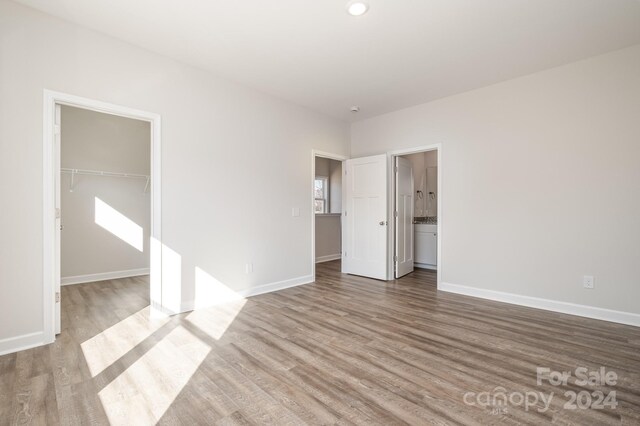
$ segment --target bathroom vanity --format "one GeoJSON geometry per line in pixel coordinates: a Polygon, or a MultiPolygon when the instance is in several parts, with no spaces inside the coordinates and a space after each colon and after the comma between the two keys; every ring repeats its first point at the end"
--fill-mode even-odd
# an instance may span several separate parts
{"type": "Polygon", "coordinates": [[[420,268],[433,269],[437,269],[437,224],[424,224],[418,223],[414,225],[414,266],[420,268]]]}

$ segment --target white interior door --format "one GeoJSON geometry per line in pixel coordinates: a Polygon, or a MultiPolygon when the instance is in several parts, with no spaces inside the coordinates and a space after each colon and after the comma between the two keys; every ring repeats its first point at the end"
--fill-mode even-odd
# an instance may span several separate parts
{"type": "Polygon", "coordinates": [[[347,160],[345,170],[345,195],[343,245],[343,272],[383,280],[387,280],[387,237],[388,233],[387,202],[387,155],[374,156],[347,160]]]}
{"type": "Polygon", "coordinates": [[[401,157],[396,157],[395,160],[395,262],[395,277],[399,278],[413,271],[414,269],[414,240],[413,223],[414,187],[412,167],[410,161],[401,157]]]}
{"type": "Polygon", "coordinates": [[[60,295],[61,273],[61,232],[62,228],[60,183],[61,175],[61,106],[57,104],[55,105],[54,142],[53,152],[54,158],[55,212],[55,239],[54,243],[55,259],[54,271],[55,303],[55,334],[61,333],[61,302],[60,295]]]}

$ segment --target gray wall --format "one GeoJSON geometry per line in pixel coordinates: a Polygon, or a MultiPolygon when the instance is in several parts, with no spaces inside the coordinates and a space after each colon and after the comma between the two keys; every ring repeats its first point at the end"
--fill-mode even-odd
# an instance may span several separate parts
{"type": "Polygon", "coordinates": [[[43,328],[43,193],[42,158],[43,89],[49,89],[160,114],[162,118],[162,258],[172,260],[162,269],[173,277],[162,282],[173,309],[189,308],[196,302],[196,278],[203,277],[201,282],[218,282],[230,289],[243,292],[269,284],[308,282],[311,278],[311,210],[309,200],[310,153],[315,149],[345,155],[348,151],[349,126],[340,121],[250,89],[219,79],[214,75],[11,2],[0,0],[0,94],[0,179],[11,184],[0,187],[2,223],[12,224],[0,230],[0,351],[40,338],[43,328]],[[246,273],[246,263],[252,263],[254,272],[246,273]],[[300,216],[292,216],[292,208],[299,208],[300,216]]]}
{"type": "Polygon", "coordinates": [[[329,181],[329,204],[330,214],[326,215],[322,214],[316,214],[315,231],[315,252],[316,260],[322,261],[331,258],[338,258],[341,254],[341,220],[342,198],[342,162],[336,160],[320,157],[316,157],[316,176],[321,176],[328,177],[329,181]]]}
{"type": "Polygon", "coordinates": [[[329,163],[329,172],[330,194],[330,213],[340,214],[342,210],[342,161],[330,160],[329,163]]]}
{"type": "MultiPolygon", "coordinates": [[[[61,274],[64,284],[65,278],[104,273],[149,269],[150,194],[144,191],[146,180],[112,177],[76,175],[74,179],[74,190],[70,193],[71,175],[62,173],[61,190],[61,205],[63,230],[61,234],[61,274]],[[119,238],[113,233],[96,223],[95,201],[96,197],[141,227],[144,245],[141,251],[119,238]]],[[[150,123],[71,107],[63,106],[61,113],[61,164],[62,168],[83,169],[146,175],[150,174],[150,123]]]]}
{"type": "Polygon", "coordinates": [[[352,156],[356,157],[383,153],[387,151],[441,143],[442,192],[440,198],[442,213],[442,281],[448,283],[640,314],[640,219],[640,44],[636,46],[484,88],[354,123],[352,127],[352,156]],[[595,275],[595,289],[583,289],[582,275],[595,275]]]}
{"type": "Polygon", "coordinates": [[[316,223],[315,244],[316,250],[315,255],[318,262],[341,257],[341,215],[316,215],[316,223]]]}
{"type": "Polygon", "coordinates": [[[416,191],[422,190],[423,194],[426,194],[426,177],[425,154],[424,152],[412,154],[402,156],[411,163],[414,186],[414,217],[421,217],[426,216],[426,208],[425,199],[419,199],[416,191]]]}
{"type": "Polygon", "coordinates": [[[433,216],[437,216],[437,159],[438,157],[436,149],[429,151],[401,156],[411,162],[414,182],[414,191],[422,190],[423,194],[423,199],[418,198],[418,194],[414,192],[414,217],[433,216]],[[435,193],[434,199],[430,199],[428,193],[431,191],[435,193]],[[426,171],[431,168],[435,168],[429,173],[426,171]]]}
{"type": "Polygon", "coordinates": [[[330,159],[322,157],[316,157],[315,162],[315,173],[316,177],[327,177],[329,186],[329,213],[341,213],[342,201],[342,162],[337,160],[330,159]]]}

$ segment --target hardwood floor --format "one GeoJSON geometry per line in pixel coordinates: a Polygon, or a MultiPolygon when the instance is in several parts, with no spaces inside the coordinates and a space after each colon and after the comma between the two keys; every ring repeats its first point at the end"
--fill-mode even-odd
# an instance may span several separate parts
{"type": "MultiPolygon", "coordinates": [[[[145,277],[63,287],[63,331],[54,344],[0,357],[0,424],[164,424],[168,425],[333,424],[640,424],[640,329],[435,291],[435,274],[421,269],[404,278],[388,283],[339,274],[339,261],[318,265],[317,282],[167,319],[148,320],[148,284],[145,277]],[[565,385],[553,386],[546,380],[536,385],[536,368],[573,372],[580,366],[596,372],[602,367],[617,374],[616,385],[580,386],[574,374],[565,385]],[[617,407],[604,409],[564,409],[568,392],[587,391],[594,402],[593,391],[616,392],[617,407]],[[506,405],[480,406],[485,400],[502,402],[506,397],[506,405]],[[539,393],[547,400],[554,393],[547,411],[539,393]],[[520,395],[532,403],[526,410],[520,395]]],[[[585,393],[576,403],[586,403],[585,393]]]]}

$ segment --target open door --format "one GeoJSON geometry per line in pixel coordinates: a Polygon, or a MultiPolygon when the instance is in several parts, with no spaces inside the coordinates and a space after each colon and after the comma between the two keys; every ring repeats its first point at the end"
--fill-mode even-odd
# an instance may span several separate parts
{"type": "Polygon", "coordinates": [[[60,183],[61,175],[61,108],[59,104],[55,104],[54,140],[53,153],[54,158],[55,212],[55,238],[54,245],[55,251],[54,268],[55,314],[55,324],[54,326],[56,335],[61,332],[61,298],[60,294],[61,278],[61,232],[62,228],[60,183]]]}
{"type": "Polygon", "coordinates": [[[387,237],[388,233],[387,204],[387,155],[382,155],[346,160],[345,165],[345,203],[343,211],[344,218],[343,241],[343,272],[383,280],[387,280],[387,237]]]}
{"type": "Polygon", "coordinates": [[[414,245],[413,220],[414,194],[412,166],[410,161],[401,157],[395,157],[395,255],[394,259],[395,263],[395,277],[399,278],[413,271],[414,269],[414,245]]]}

